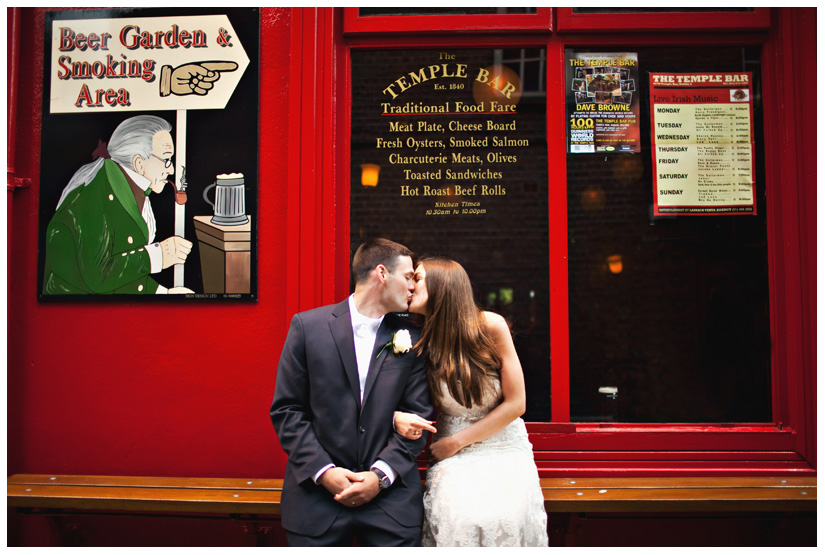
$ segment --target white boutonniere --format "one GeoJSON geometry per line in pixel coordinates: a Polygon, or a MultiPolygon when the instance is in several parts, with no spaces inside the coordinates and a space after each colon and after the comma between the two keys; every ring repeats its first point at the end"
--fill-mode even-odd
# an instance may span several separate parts
{"type": "Polygon", "coordinates": [[[387,344],[383,346],[376,357],[377,359],[385,349],[392,347],[392,351],[396,356],[400,356],[410,350],[412,346],[411,337],[409,331],[405,329],[399,330],[393,334],[391,339],[387,344]]]}

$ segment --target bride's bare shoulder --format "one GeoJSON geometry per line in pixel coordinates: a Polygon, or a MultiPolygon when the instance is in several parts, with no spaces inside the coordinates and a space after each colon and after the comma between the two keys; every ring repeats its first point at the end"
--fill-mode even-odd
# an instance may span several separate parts
{"type": "Polygon", "coordinates": [[[506,321],[504,317],[496,313],[488,311],[483,311],[482,313],[484,317],[488,327],[494,332],[500,332],[507,331],[509,334],[509,328],[506,321]]]}

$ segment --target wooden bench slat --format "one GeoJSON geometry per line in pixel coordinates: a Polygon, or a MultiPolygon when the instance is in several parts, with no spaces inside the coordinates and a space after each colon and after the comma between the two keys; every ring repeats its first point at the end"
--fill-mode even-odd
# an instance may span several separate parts
{"type": "Polygon", "coordinates": [[[793,488],[790,492],[759,488],[750,490],[738,488],[728,490],[720,489],[686,490],[675,489],[663,490],[650,490],[647,495],[639,495],[646,490],[632,490],[632,494],[619,490],[586,490],[582,492],[568,491],[560,495],[558,490],[544,491],[545,499],[545,509],[549,512],[703,512],[740,511],[744,512],[791,511],[816,511],[816,498],[815,491],[805,488],[793,488]]]}
{"type": "Polygon", "coordinates": [[[167,488],[113,487],[64,486],[60,487],[32,485],[10,485],[8,491],[10,496],[35,496],[55,498],[80,498],[101,499],[110,498],[137,499],[151,499],[166,500],[171,499],[194,500],[203,500],[207,502],[214,500],[252,499],[259,500],[280,500],[280,491],[213,489],[202,490],[167,488]]]}
{"type": "Polygon", "coordinates": [[[8,484],[43,485],[53,485],[57,486],[74,485],[110,487],[139,487],[213,489],[245,489],[268,490],[281,490],[283,479],[208,478],[177,477],[108,476],[40,474],[41,475],[14,475],[8,478],[8,484]]]}
{"type": "Polygon", "coordinates": [[[816,487],[816,477],[791,476],[785,477],[763,477],[745,476],[743,477],[656,477],[574,478],[544,478],[540,480],[543,488],[571,488],[569,489],[614,487],[633,488],[673,488],[692,487],[696,488],[735,487],[773,487],[777,488],[788,487],[816,487]]]}
{"type": "Polygon", "coordinates": [[[281,490],[183,489],[163,487],[119,487],[30,485],[10,484],[7,489],[8,506],[36,508],[98,510],[225,513],[280,514],[281,490]]]}
{"type": "Polygon", "coordinates": [[[641,501],[654,500],[682,501],[721,500],[737,500],[750,501],[784,499],[816,500],[816,490],[812,488],[792,488],[788,489],[756,488],[690,488],[644,489],[604,488],[597,490],[593,489],[571,490],[543,490],[545,496],[552,500],[562,500],[585,501],[593,499],[604,500],[632,500],[637,499],[641,501]]]}
{"type": "Polygon", "coordinates": [[[709,500],[679,501],[648,500],[644,501],[612,501],[608,502],[600,501],[585,502],[577,501],[555,501],[545,500],[545,511],[549,513],[722,513],[735,512],[739,513],[810,512],[816,512],[816,504],[809,501],[784,499],[774,500],[769,503],[738,500],[709,500]]]}
{"type": "Polygon", "coordinates": [[[628,478],[597,478],[541,479],[547,512],[652,512],[751,511],[816,511],[816,477],[676,477],[628,478]]]}
{"type": "MultiPolygon", "coordinates": [[[[49,485],[71,485],[139,487],[161,487],[207,489],[265,489],[281,490],[283,479],[160,477],[71,475],[13,475],[8,478],[8,484],[49,485]]],[[[763,477],[746,476],[742,477],[626,477],[542,478],[541,483],[543,488],[582,488],[612,486],[643,488],[648,487],[658,488],[683,487],[816,487],[816,478],[798,476],[776,477],[763,477]]]]}

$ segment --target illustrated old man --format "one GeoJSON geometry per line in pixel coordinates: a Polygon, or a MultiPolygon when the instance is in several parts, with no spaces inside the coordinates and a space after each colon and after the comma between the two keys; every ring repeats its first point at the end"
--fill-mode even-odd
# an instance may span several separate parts
{"type": "Polygon", "coordinates": [[[95,153],[96,159],[77,170],[63,191],[46,231],[43,291],[44,295],[77,294],[144,294],[193,293],[183,286],[166,289],[149,276],[175,264],[183,264],[192,248],[192,242],[176,235],[155,243],[156,223],[149,195],[161,193],[174,171],[172,161],[174,146],[169,122],[155,116],[141,115],[124,120],[114,131],[107,146],[101,142],[95,153]]]}

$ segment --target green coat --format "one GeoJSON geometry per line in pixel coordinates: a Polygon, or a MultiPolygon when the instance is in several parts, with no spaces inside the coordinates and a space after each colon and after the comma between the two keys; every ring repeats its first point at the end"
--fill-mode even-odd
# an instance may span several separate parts
{"type": "Polygon", "coordinates": [[[72,191],[58,208],[47,227],[43,293],[47,295],[68,294],[154,294],[159,285],[150,276],[151,262],[145,247],[148,242],[148,229],[139,211],[134,195],[124,173],[117,164],[107,159],[99,172],[91,182],[72,191]]]}

